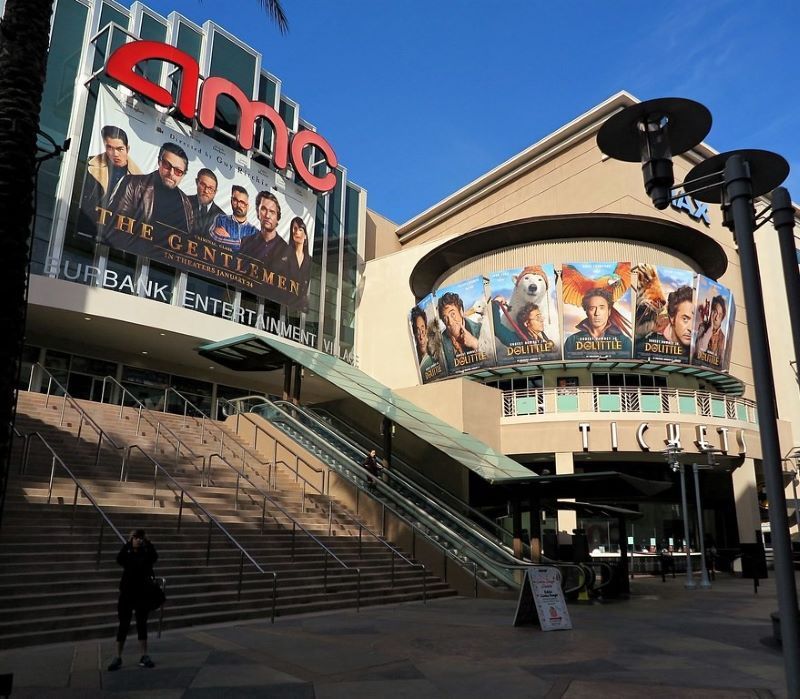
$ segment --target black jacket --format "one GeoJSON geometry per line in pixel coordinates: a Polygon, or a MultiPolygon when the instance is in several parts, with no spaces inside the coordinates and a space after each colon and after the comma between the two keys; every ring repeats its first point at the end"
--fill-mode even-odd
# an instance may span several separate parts
{"type": "Polygon", "coordinates": [[[124,568],[119,587],[121,594],[136,599],[141,597],[145,594],[148,582],[153,576],[153,566],[158,559],[158,554],[154,546],[148,541],[144,541],[138,551],[134,550],[133,545],[129,542],[123,545],[117,557],[117,563],[124,568]]]}

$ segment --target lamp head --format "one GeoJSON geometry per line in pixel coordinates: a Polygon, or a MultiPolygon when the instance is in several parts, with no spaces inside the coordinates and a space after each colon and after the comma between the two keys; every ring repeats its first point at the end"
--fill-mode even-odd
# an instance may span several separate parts
{"type": "Polygon", "coordinates": [[[698,145],[709,132],[712,120],[709,110],[698,102],[681,98],[659,98],[632,105],[611,116],[603,125],[597,135],[598,146],[602,152],[612,158],[629,162],[641,162],[646,192],[657,209],[665,209],[669,204],[674,180],[672,158],[698,145]]]}
{"type": "Polygon", "coordinates": [[[723,175],[727,161],[733,156],[739,156],[744,162],[749,172],[753,197],[757,197],[773,190],[785,180],[789,173],[789,164],[783,157],[770,151],[753,149],[741,149],[718,154],[698,164],[687,174],[684,185],[688,187],[693,181],[708,177],[708,184],[697,189],[692,187],[694,199],[708,203],[726,204],[726,196],[723,175]],[[711,178],[715,173],[719,173],[719,177],[711,178]]]}

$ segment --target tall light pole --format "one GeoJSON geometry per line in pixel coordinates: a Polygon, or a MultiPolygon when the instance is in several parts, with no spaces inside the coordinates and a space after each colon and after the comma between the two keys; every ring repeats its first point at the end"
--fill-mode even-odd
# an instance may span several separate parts
{"type": "Polygon", "coordinates": [[[692,465],[694,480],[697,518],[697,529],[698,541],[701,557],[700,580],[699,587],[702,589],[710,589],[712,586],[708,575],[702,505],[699,483],[699,471],[703,468],[712,468],[715,464],[715,453],[724,453],[720,449],[706,448],[702,450],[708,455],[708,466],[703,467],[695,462],[692,465]]]}
{"type": "Polygon", "coordinates": [[[691,558],[690,543],[690,535],[686,488],[683,464],[679,461],[679,456],[684,450],[675,442],[668,442],[667,446],[663,453],[672,470],[679,474],[681,493],[683,523],[684,525],[684,546],[686,557],[686,579],[684,585],[685,589],[696,589],[697,586],[693,578],[693,572],[691,558]]]}
{"type": "MultiPolygon", "coordinates": [[[[692,169],[683,184],[684,191],[699,201],[722,204],[723,224],[732,231],[738,247],[748,324],[748,334],[755,386],[764,475],[770,506],[769,510],[785,671],[789,697],[800,697],[800,624],[785,495],[783,486],[772,370],[758,262],[754,241],[755,216],[753,200],[779,186],[789,173],[788,163],[780,155],[762,150],[739,150],[716,155],[692,169]]],[[[665,98],[640,103],[622,110],[608,119],[598,133],[597,142],[600,149],[611,158],[642,163],[646,191],[656,207],[662,209],[668,206],[671,196],[663,194],[665,187],[673,187],[671,157],[697,146],[708,132],[710,117],[708,110],[697,102],[675,98],[665,98]],[[661,164],[662,160],[671,160],[668,168],[661,164]]]]}

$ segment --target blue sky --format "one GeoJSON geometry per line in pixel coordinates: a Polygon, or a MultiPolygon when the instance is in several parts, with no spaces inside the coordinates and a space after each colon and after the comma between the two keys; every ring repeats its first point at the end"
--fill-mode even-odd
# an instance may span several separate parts
{"type": "Polygon", "coordinates": [[[793,166],[787,185],[794,201],[800,201],[800,46],[800,3],[793,0],[746,2],[739,0],[703,0],[699,2],[646,3],[624,0],[547,3],[536,0],[505,0],[491,4],[474,0],[407,0],[399,4],[376,0],[282,0],[290,21],[290,33],[282,37],[254,0],[146,0],[147,5],[165,14],[174,9],[199,23],[212,19],[263,53],[265,68],[282,79],[284,92],[301,104],[301,113],[332,143],[351,180],[369,190],[368,206],[400,224],[622,89],[641,99],[676,95],[699,100],[710,108],[715,121],[706,142],[719,151],[741,148],[764,148],[781,153],[793,166]]]}

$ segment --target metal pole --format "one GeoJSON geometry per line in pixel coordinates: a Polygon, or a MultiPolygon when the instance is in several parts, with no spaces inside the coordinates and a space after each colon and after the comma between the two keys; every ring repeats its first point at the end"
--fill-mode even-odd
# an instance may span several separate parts
{"type": "Polygon", "coordinates": [[[708,576],[705,547],[702,508],[699,486],[698,466],[695,462],[692,466],[693,470],[697,516],[697,530],[701,556],[700,582],[698,586],[702,589],[711,589],[711,583],[708,576]]]}
{"type": "Polygon", "coordinates": [[[686,580],[684,586],[687,589],[696,589],[696,584],[693,579],[693,575],[689,540],[689,520],[688,513],[686,489],[683,464],[679,465],[679,476],[681,489],[682,507],[682,511],[684,527],[684,544],[686,555],[686,580]]]}
{"type": "Polygon", "coordinates": [[[789,315],[792,331],[795,360],[800,363],[800,318],[791,306],[800,296],[800,267],[798,263],[796,243],[793,230],[795,215],[788,189],[779,186],[772,193],[773,224],[778,235],[785,286],[790,309],[789,315]]]}
{"type": "Polygon", "coordinates": [[[800,697],[800,629],[791,545],[788,532],[788,517],[782,475],[772,370],[758,262],[753,233],[754,224],[751,180],[748,166],[740,155],[733,155],[726,162],[724,170],[725,189],[733,218],[739,252],[748,322],[748,336],[752,361],[762,453],[762,462],[766,488],[770,504],[769,511],[781,632],[788,696],[800,697]]]}

